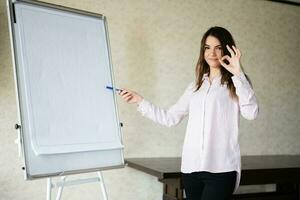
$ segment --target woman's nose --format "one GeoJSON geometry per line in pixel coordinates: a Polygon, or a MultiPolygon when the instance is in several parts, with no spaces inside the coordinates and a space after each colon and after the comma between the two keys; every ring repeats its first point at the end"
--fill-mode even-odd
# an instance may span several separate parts
{"type": "Polygon", "coordinates": [[[215,50],[211,50],[210,54],[212,55],[216,55],[216,54],[215,50]]]}

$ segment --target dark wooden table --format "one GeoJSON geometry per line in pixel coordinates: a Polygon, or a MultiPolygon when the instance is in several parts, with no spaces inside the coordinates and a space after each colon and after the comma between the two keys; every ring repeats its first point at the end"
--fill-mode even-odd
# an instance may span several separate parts
{"type": "MultiPolygon", "coordinates": [[[[232,197],[233,200],[300,200],[300,155],[271,155],[269,156],[265,155],[263,156],[242,156],[242,172],[240,185],[251,185],[272,184],[276,184],[276,191],[268,192],[245,194],[234,194],[232,197]]],[[[128,166],[154,176],[164,185],[163,200],[184,200],[183,189],[181,178],[180,165],[181,167],[181,158],[177,157],[171,157],[167,158],[130,158],[126,159],[128,166]]]]}

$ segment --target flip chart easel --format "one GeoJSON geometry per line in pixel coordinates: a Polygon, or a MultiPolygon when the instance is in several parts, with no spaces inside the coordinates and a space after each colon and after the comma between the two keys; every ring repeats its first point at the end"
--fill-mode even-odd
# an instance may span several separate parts
{"type": "Polygon", "coordinates": [[[7,0],[7,5],[12,55],[19,119],[16,126],[18,133],[19,154],[23,155],[24,173],[26,181],[41,178],[48,178],[47,197],[51,199],[52,188],[58,187],[57,199],[60,199],[65,186],[94,182],[100,182],[103,197],[107,199],[105,187],[101,171],[111,169],[124,167],[123,148],[121,130],[121,124],[118,116],[115,91],[107,90],[106,86],[114,86],[114,80],[106,17],[102,15],[31,0],[7,0]],[[97,171],[97,177],[90,179],[67,181],[67,175],[97,171]],[[60,176],[62,181],[54,184],[51,177],[60,176]]]}

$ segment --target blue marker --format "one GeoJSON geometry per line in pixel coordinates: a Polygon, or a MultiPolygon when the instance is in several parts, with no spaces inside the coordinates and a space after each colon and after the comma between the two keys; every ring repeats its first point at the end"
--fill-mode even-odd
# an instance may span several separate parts
{"type": "Polygon", "coordinates": [[[106,86],[107,89],[114,90],[118,92],[122,92],[122,89],[114,88],[110,86],[106,86]]]}

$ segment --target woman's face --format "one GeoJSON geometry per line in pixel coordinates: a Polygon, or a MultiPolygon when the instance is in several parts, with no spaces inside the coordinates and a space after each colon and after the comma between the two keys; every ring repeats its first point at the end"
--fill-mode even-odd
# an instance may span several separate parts
{"type": "Polygon", "coordinates": [[[208,36],[206,39],[204,49],[204,56],[205,60],[210,67],[219,68],[220,68],[221,65],[218,59],[221,59],[223,54],[223,53],[220,41],[217,38],[212,36],[208,36]]]}

